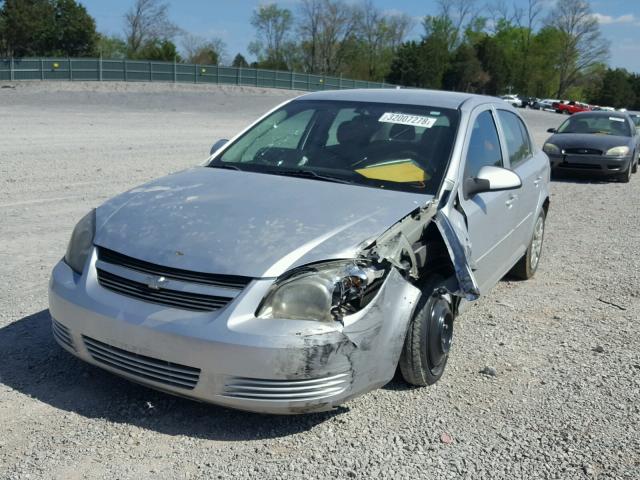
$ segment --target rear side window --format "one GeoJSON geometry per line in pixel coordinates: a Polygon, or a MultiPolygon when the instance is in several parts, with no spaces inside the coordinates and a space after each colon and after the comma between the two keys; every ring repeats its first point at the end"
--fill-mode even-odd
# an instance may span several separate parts
{"type": "Polygon", "coordinates": [[[511,112],[499,109],[498,114],[504,133],[511,167],[514,167],[526,160],[532,154],[529,137],[526,128],[521,119],[511,112]]]}
{"type": "Polygon", "coordinates": [[[494,166],[503,167],[503,161],[500,144],[495,122],[491,111],[487,110],[479,114],[474,123],[466,158],[465,169],[465,178],[477,176],[480,169],[484,166],[494,166]]]}

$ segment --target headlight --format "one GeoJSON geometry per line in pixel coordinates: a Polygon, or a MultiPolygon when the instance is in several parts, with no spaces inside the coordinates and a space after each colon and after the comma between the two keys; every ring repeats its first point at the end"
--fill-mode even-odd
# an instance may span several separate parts
{"type": "Polygon", "coordinates": [[[605,156],[625,156],[629,154],[630,150],[628,146],[619,146],[610,149],[606,152],[605,156]]]}
{"type": "Polygon", "coordinates": [[[351,260],[349,261],[339,261],[302,267],[291,272],[278,279],[264,300],[258,311],[258,316],[264,318],[311,320],[326,322],[332,322],[361,309],[371,300],[381,285],[388,270],[381,265],[376,265],[364,260],[351,260]]]}
{"type": "Polygon", "coordinates": [[[555,145],[551,143],[545,143],[543,147],[543,151],[548,154],[552,154],[559,155],[561,152],[558,146],[555,145]]]}
{"type": "Polygon", "coordinates": [[[77,273],[81,274],[92,247],[95,231],[95,209],[93,209],[78,222],[74,229],[65,254],[64,261],[77,273]]]}

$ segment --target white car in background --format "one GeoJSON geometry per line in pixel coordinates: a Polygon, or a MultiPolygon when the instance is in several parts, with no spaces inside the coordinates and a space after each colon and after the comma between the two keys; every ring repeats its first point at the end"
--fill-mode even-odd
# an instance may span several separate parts
{"type": "Polygon", "coordinates": [[[512,106],[520,108],[523,104],[522,100],[516,95],[508,94],[510,95],[504,95],[500,97],[503,100],[511,104],[512,106]]]}
{"type": "Polygon", "coordinates": [[[543,110],[554,110],[553,105],[554,103],[558,103],[561,101],[557,99],[543,99],[534,103],[533,107],[534,109],[543,110]]]}

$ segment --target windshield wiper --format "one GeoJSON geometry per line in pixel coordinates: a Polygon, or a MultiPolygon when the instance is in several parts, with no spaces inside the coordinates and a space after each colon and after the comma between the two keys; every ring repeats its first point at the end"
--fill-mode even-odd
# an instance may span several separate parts
{"type": "Polygon", "coordinates": [[[314,171],[310,170],[306,170],[300,169],[294,170],[279,169],[275,170],[272,170],[264,172],[279,175],[296,177],[301,178],[313,179],[337,183],[348,184],[353,184],[354,182],[349,180],[337,177],[319,174],[314,171]]]}
{"type": "Polygon", "coordinates": [[[216,163],[214,164],[209,164],[208,167],[211,168],[229,169],[230,170],[243,171],[242,169],[237,166],[229,164],[224,164],[216,163]]]}

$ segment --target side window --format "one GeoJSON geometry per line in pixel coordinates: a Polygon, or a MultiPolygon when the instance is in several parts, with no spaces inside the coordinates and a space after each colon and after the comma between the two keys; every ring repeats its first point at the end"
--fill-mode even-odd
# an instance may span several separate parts
{"type": "Polygon", "coordinates": [[[504,133],[511,167],[513,168],[528,158],[532,153],[528,134],[522,121],[516,115],[511,112],[499,109],[498,114],[504,133]]]}
{"type": "Polygon", "coordinates": [[[465,178],[471,177],[475,177],[482,166],[503,166],[503,160],[496,126],[491,111],[487,110],[479,114],[474,123],[466,158],[465,167],[465,178]]]}

